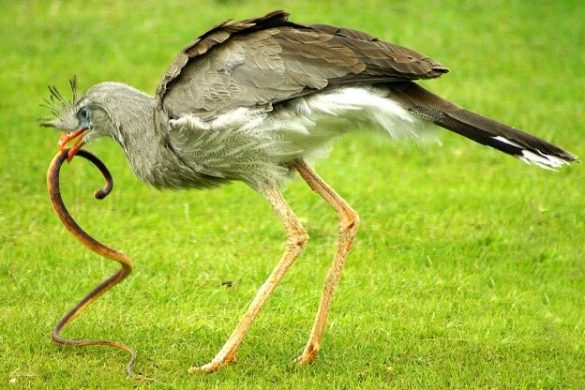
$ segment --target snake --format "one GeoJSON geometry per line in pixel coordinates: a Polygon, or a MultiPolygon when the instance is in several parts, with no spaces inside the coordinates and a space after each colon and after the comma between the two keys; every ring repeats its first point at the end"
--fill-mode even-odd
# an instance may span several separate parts
{"type": "MultiPolygon", "coordinates": [[[[127,376],[134,376],[133,367],[137,357],[135,350],[123,343],[111,340],[73,340],[63,338],[60,334],[63,328],[83,312],[90,304],[107,291],[123,281],[131,273],[133,268],[131,259],[127,255],[100,242],[88,234],[73,218],[66,207],[61,195],[60,186],[60,171],[68,156],[69,149],[64,149],[56,154],[49,167],[47,175],[47,184],[49,196],[53,207],[61,221],[70,233],[86,247],[102,257],[118,262],[122,268],[103,281],[82,299],[58,322],[52,333],[52,338],[56,343],[72,347],[91,346],[109,346],[123,350],[131,355],[125,369],[127,376]]],[[[107,167],[98,157],[86,150],[80,149],[75,155],[86,159],[99,170],[106,182],[103,188],[98,189],[94,193],[95,199],[105,199],[113,189],[113,178],[107,167]]]]}

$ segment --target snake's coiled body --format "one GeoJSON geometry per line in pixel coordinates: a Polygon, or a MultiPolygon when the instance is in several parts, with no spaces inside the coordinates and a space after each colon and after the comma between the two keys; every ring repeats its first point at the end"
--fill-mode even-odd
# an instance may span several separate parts
{"type": "MultiPolygon", "coordinates": [[[[132,264],[130,259],[124,254],[101,243],[89,235],[77,224],[68,211],[61,197],[59,178],[60,170],[67,157],[69,149],[65,149],[57,154],[51,162],[47,175],[47,185],[51,202],[59,218],[72,235],[78,239],[83,245],[99,255],[120,263],[122,268],[110,277],[102,282],[87,295],[60,320],[53,331],[52,338],[57,343],[70,346],[80,346],[103,345],[118,348],[128,352],[131,356],[126,368],[126,372],[129,376],[133,375],[133,366],[137,355],[133,349],[122,343],[110,340],[70,340],[62,338],[59,334],[63,327],[73,320],[90,304],[101,295],[127,277],[132,272],[132,264]]],[[[86,159],[99,169],[106,181],[105,187],[96,191],[93,195],[98,199],[104,199],[113,189],[113,181],[112,176],[103,162],[94,155],[85,150],[79,150],[75,155],[86,159]]]]}

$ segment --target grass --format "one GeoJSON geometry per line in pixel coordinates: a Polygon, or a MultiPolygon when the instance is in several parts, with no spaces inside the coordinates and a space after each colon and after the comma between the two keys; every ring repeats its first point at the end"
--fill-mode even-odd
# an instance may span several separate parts
{"type": "MultiPolygon", "coordinates": [[[[214,191],[157,192],[136,181],[116,144],[107,140],[88,147],[106,162],[117,179],[115,193],[99,204],[88,196],[101,180],[85,163],[75,162],[63,170],[64,195],[76,218],[95,236],[132,256],[137,269],[131,278],[99,300],[63,334],[74,338],[105,337],[126,342],[140,353],[136,369],[154,379],[142,385],[154,388],[465,388],[583,388],[585,384],[585,271],[583,241],[585,215],[584,170],[580,165],[554,173],[535,168],[446,133],[441,147],[395,144],[359,135],[341,140],[328,159],[316,168],[361,214],[362,226],[335,299],[320,359],[311,367],[299,368],[290,363],[304,344],[313,319],[324,274],[334,250],[336,222],[330,210],[300,182],[291,183],[284,192],[312,235],[308,248],[271,299],[240,348],[238,364],[211,375],[189,375],[187,367],[209,360],[223,343],[283,249],[282,229],[263,199],[239,183],[214,191]],[[231,289],[220,285],[232,280],[231,289]]],[[[54,153],[58,135],[37,126],[45,112],[39,105],[50,82],[64,87],[71,74],[78,74],[82,89],[105,79],[125,81],[151,93],[174,54],[195,36],[223,19],[255,16],[276,8],[287,8],[298,22],[324,22],[358,28],[425,53],[452,68],[452,73],[424,85],[465,106],[550,139],[580,156],[585,156],[584,87],[585,44],[584,3],[577,1],[428,1],[392,2],[373,0],[330,2],[292,1],[255,1],[2,2],[0,77],[0,178],[3,190],[0,217],[0,388],[116,388],[137,386],[122,373],[126,355],[108,348],[68,349],[53,344],[48,335],[62,314],[117,267],[83,249],[61,226],[50,207],[45,188],[45,171],[54,153]]]]}

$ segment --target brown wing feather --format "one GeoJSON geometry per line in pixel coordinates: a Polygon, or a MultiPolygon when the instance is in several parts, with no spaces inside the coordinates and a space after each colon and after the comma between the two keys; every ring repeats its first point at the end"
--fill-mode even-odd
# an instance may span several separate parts
{"type": "Polygon", "coordinates": [[[287,21],[288,14],[282,11],[275,11],[263,17],[234,23],[225,22],[205,33],[184,49],[168,68],[157,90],[158,103],[172,116],[179,116],[191,113],[206,117],[214,116],[227,110],[243,106],[266,106],[331,87],[350,84],[401,81],[437,77],[448,70],[424,55],[402,47],[381,41],[374,37],[358,31],[325,25],[304,26],[287,21]]]}
{"type": "Polygon", "coordinates": [[[376,78],[383,75],[387,81],[399,81],[434,78],[448,72],[448,69],[429,57],[407,48],[379,40],[379,39],[366,33],[346,28],[320,24],[310,26],[318,30],[331,34],[339,41],[355,52],[361,62],[366,65],[366,71],[361,76],[376,78]]]}
{"type": "Polygon", "coordinates": [[[279,26],[285,24],[289,24],[287,21],[289,14],[283,11],[274,11],[260,18],[243,20],[235,23],[229,23],[229,20],[219,24],[197,38],[185,47],[177,56],[167,69],[156,91],[157,98],[161,101],[165,95],[170,84],[176,81],[184,67],[191,61],[204,54],[212,48],[224,42],[234,35],[241,33],[257,31],[268,28],[271,26],[279,26]]]}

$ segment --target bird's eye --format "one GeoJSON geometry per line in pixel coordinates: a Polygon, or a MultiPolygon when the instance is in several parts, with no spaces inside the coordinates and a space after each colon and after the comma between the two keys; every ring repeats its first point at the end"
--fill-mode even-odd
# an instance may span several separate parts
{"type": "Polygon", "coordinates": [[[90,117],[90,111],[89,107],[83,107],[78,111],[77,116],[80,121],[85,121],[85,122],[89,121],[90,117]]]}

